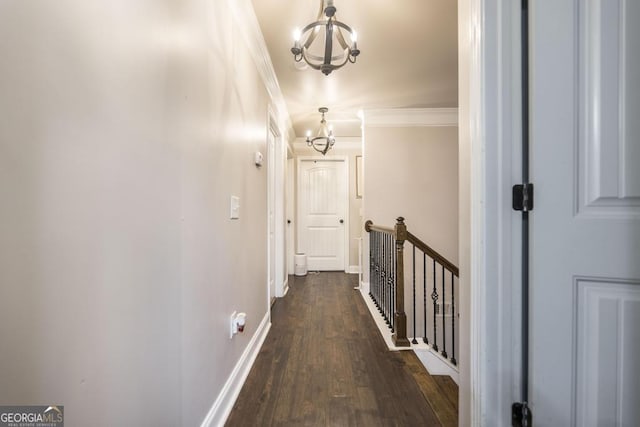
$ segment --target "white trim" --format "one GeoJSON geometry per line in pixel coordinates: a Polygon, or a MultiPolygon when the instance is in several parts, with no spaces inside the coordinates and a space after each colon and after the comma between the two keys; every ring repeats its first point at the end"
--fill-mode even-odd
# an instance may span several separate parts
{"type": "Polygon", "coordinates": [[[367,127],[416,127],[439,126],[458,126],[458,108],[396,108],[394,109],[376,109],[364,110],[363,114],[366,119],[367,127]]]}
{"type": "Polygon", "coordinates": [[[200,427],[223,426],[226,421],[248,375],[262,346],[271,326],[269,318],[269,312],[267,312],[226,382],[217,398],[210,409],[203,421],[200,427]]]}
{"type": "Polygon", "coordinates": [[[466,81],[468,93],[460,93],[460,107],[467,109],[462,116],[468,127],[470,166],[469,188],[470,241],[461,243],[461,249],[466,242],[470,251],[468,278],[462,284],[469,287],[466,293],[460,292],[461,298],[468,298],[470,309],[469,318],[465,321],[469,336],[469,366],[461,369],[462,394],[467,380],[469,396],[461,396],[460,421],[473,426],[510,426],[511,403],[519,400],[519,293],[518,289],[519,277],[519,248],[520,236],[514,227],[519,218],[511,212],[510,189],[519,175],[520,105],[519,81],[520,31],[520,4],[498,0],[465,0],[460,24],[460,48],[466,62],[461,68],[460,79],[466,81]],[[470,418],[462,420],[462,414],[470,418]]]}
{"type": "Polygon", "coordinates": [[[277,257],[277,234],[276,195],[276,181],[277,177],[276,172],[276,162],[279,133],[271,104],[267,106],[267,133],[266,137],[267,179],[267,267],[267,303],[269,308],[271,300],[278,296],[277,257]],[[271,153],[270,141],[273,137],[273,153],[271,153]],[[273,293],[271,287],[271,280],[273,276],[273,293]],[[271,236],[273,233],[273,248],[271,242],[271,236]],[[273,225],[270,217],[273,214],[273,225]]]}
{"type": "Polygon", "coordinates": [[[286,128],[286,136],[287,143],[293,139],[295,135],[284,97],[280,88],[278,80],[254,9],[250,0],[227,0],[238,26],[238,28],[245,40],[249,52],[262,79],[268,93],[275,106],[278,116],[286,128]]]}
{"type": "Polygon", "coordinates": [[[288,277],[288,275],[284,282],[282,286],[283,291],[282,296],[283,298],[287,294],[289,290],[288,277]]]}
{"type": "Polygon", "coordinates": [[[447,375],[459,386],[459,371],[455,368],[447,361],[445,363],[443,356],[437,351],[433,350],[431,346],[426,344],[418,344],[411,347],[415,354],[425,367],[429,374],[434,375],[447,375]]]}
{"type": "Polygon", "coordinates": [[[360,274],[360,266],[358,265],[349,265],[347,271],[348,274],[360,274]]]}

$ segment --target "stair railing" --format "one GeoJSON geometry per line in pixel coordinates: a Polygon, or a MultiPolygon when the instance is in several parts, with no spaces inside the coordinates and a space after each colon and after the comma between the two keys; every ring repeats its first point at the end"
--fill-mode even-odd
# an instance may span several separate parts
{"type": "Polygon", "coordinates": [[[376,225],[369,221],[365,222],[365,229],[369,234],[370,296],[390,329],[394,345],[398,347],[407,347],[418,344],[418,338],[456,366],[456,321],[457,313],[455,303],[456,288],[458,284],[459,268],[408,231],[403,217],[399,217],[393,228],[376,225]],[[412,338],[410,342],[407,327],[407,314],[405,310],[405,285],[410,285],[411,297],[406,299],[410,301],[409,316],[412,320],[411,328],[412,338]],[[411,258],[405,261],[405,242],[411,243],[411,258]],[[417,304],[420,299],[423,305],[418,309],[417,304]]]}

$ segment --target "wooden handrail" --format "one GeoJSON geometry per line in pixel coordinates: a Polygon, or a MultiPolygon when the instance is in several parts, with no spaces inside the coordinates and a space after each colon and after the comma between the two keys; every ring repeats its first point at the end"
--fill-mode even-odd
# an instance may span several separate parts
{"type": "Polygon", "coordinates": [[[443,256],[406,229],[403,217],[398,217],[396,227],[393,228],[376,225],[370,220],[365,222],[365,230],[368,232],[373,231],[377,231],[391,234],[398,239],[397,231],[399,226],[404,229],[405,235],[401,240],[405,240],[408,241],[448,270],[452,272],[457,277],[459,277],[459,268],[443,256]]]}
{"type": "Polygon", "coordinates": [[[412,233],[408,232],[407,240],[434,260],[441,265],[451,272],[457,277],[459,277],[459,270],[457,266],[456,266],[441,255],[414,235],[412,233]]]}
{"type": "Polygon", "coordinates": [[[369,220],[365,222],[365,230],[368,232],[373,231],[377,231],[392,234],[395,236],[395,229],[393,228],[380,226],[378,225],[374,225],[372,221],[370,220],[369,220]]]}

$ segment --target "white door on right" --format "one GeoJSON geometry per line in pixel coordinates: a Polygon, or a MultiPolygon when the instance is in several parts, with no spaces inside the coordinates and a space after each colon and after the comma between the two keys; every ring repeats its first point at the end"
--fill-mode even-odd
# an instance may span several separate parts
{"type": "Polygon", "coordinates": [[[531,215],[531,278],[530,405],[535,426],[640,426],[640,83],[640,0],[535,0],[530,2],[531,180],[535,186],[535,205],[531,215]]]}

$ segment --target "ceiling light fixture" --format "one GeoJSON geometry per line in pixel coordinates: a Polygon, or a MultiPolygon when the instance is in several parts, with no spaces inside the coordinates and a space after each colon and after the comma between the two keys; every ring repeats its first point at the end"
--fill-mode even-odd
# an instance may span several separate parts
{"type": "Polygon", "coordinates": [[[360,51],[357,46],[357,33],[347,25],[337,20],[335,16],[336,10],[333,0],[320,0],[320,9],[316,21],[309,24],[301,30],[294,30],[294,45],[291,50],[297,63],[303,60],[311,67],[322,72],[323,74],[328,75],[334,70],[342,67],[348,62],[355,63],[360,51]],[[318,48],[310,48],[324,27],[324,50],[318,48]],[[345,40],[343,30],[347,32],[351,39],[351,47],[345,40]],[[334,53],[334,41],[342,49],[334,53]],[[300,41],[304,36],[304,42],[300,41]]]}
{"type": "Polygon", "coordinates": [[[327,126],[325,115],[328,111],[327,107],[322,107],[318,110],[322,115],[319,129],[316,137],[311,138],[311,130],[307,131],[306,139],[307,145],[313,148],[324,155],[332,148],[335,143],[335,138],[333,134],[333,130],[331,126],[327,126]]]}

